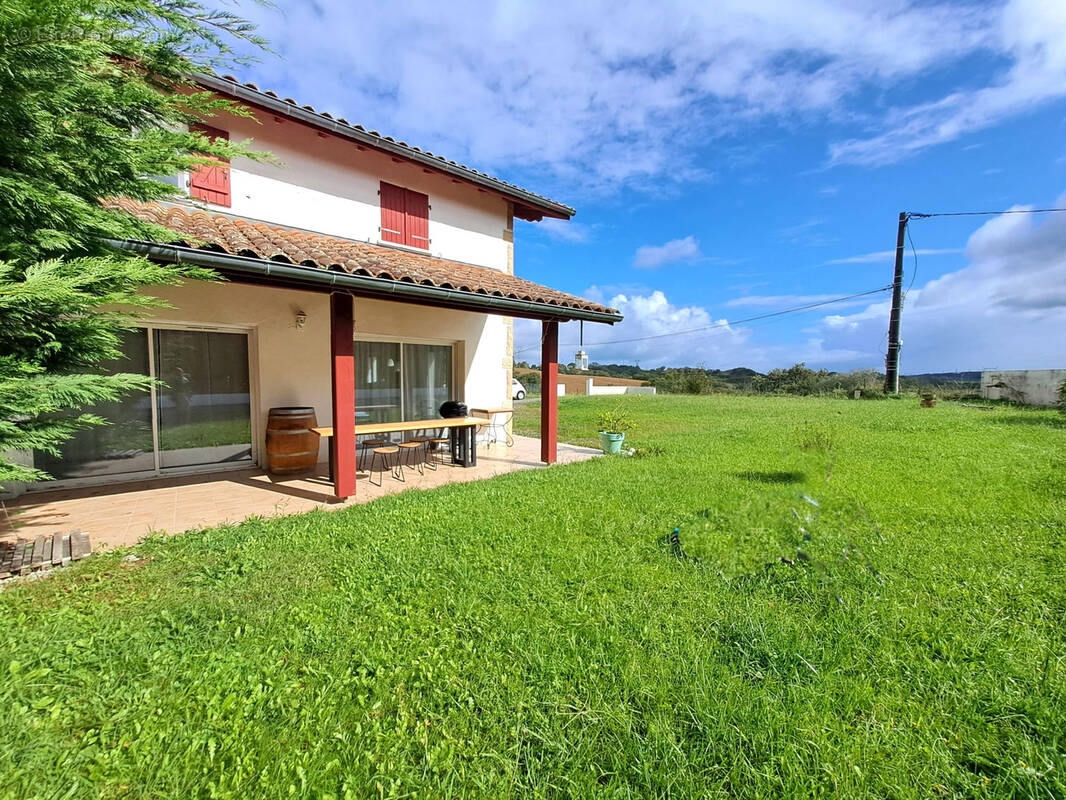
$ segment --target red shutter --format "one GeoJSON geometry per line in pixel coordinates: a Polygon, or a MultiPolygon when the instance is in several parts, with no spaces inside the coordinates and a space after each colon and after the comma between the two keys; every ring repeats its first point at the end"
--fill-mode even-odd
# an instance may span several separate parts
{"type": "Polygon", "coordinates": [[[381,227],[381,237],[382,241],[402,244],[406,244],[406,223],[405,199],[406,189],[381,181],[380,186],[381,227]]]}
{"type": "Polygon", "coordinates": [[[397,243],[425,250],[429,250],[429,196],[381,181],[380,186],[381,226],[381,240],[385,242],[397,243]]]}
{"type": "MultiPolygon", "coordinates": [[[[230,166],[228,160],[210,156],[216,164],[195,166],[190,170],[190,194],[194,198],[226,207],[231,207],[230,174],[230,166]]],[[[206,125],[196,124],[189,127],[191,131],[203,135],[213,141],[217,139],[229,140],[228,132],[206,125]]]]}
{"type": "Polygon", "coordinates": [[[428,195],[412,191],[407,189],[405,193],[406,227],[406,245],[422,249],[429,249],[429,230],[428,226],[429,214],[429,199],[428,195]]]}

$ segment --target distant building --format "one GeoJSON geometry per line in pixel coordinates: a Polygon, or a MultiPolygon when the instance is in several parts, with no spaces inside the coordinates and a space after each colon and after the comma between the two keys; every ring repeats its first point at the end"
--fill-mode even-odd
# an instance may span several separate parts
{"type": "Polygon", "coordinates": [[[1055,406],[1059,401],[1059,388],[1066,379],[1066,369],[1054,369],[1050,370],[1008,370],[986,371],[981,374],[981,395],[987,399],[1004,400],[1023,404],[1039,406],[1055,406]]]}

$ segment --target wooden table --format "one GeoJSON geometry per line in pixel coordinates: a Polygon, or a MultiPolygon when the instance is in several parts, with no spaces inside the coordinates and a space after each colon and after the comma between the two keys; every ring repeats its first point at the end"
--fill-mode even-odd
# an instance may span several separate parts
{"type": "MultiPolygon", "coordinates": [[[[354,428],[356,437],[369,435],[426,430],[449,429],[451,443],[452,461],[465,467],[473,467],[477,465],[476,434],[477,427],[488,424],[486,418],[476,417],[459,417],[397,422],[356,424],[354,428]]],[[[317,427],[311,429],[321,436],[329,438],[330,452],[330,477],[333,473],[333,427],[317,427]]]]}
{"type": "Polygon", "coordinates": [[[497,441],[496,436],[496,429],[502,426],[505,434],[505,442],[508,447],[513,446],[514,442],[513,437],[506,427],[510,417],[514,414],[514,407],[491,407],[489,408],[475,408],[471,409],[471,414],[478,414],[485,415],[488,420],[488,426],[492,432],[493,441],[497,441]],[[496,415],[507,415],[502,422],[497,422],[495,419],[496,415]]]}

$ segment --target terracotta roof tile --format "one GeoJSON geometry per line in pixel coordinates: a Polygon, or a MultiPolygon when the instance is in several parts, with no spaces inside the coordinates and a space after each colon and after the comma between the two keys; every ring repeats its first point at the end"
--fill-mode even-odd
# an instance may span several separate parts
{"type": "Polygon", "coordinates": [[[142,220],[169,228],[179,236],[172,243],[207,250],[326,269],[340,269],[353,274],[510,298],[600,313],[618,314],[614,309],[495,270],[378,245],[274,226],[263,223],[190,209],[179,205],[168,206],[123,198],[107,202],[107,206],[121,209],[142,220]]]}

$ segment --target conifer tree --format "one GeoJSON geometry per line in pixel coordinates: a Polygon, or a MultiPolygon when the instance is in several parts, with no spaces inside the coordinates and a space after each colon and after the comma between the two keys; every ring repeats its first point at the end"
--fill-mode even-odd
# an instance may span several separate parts
{"type": "Polygon", "coordinates": [[[200,89],[190,80],[192,74],[247,60],[236,52],[264,46],[250,24],[230,12],[213,10],[197,0],[0,0],[0,484],[46,478],[42,471],[24,466],[12,452],[38,450],[54,453],[77,429],[109,422],[77,409],[149,387],[148,377],[134,374],[103,374],[102,364],[120,356],[121,335],[141,315],[161,304],[145,288],[212,277],[209,271],[155,263],[108,245],[110,239],[165,240],[168,232],[101,205],[102,198],[125,197],[148,201],[171,198],[180,190],[152,176],[170,176],[204,161],[204,155],[261,157],[243,144],[209,140],[187,130],[187,124],[225,109],[240,114],[240,107],[200,89]]]}

